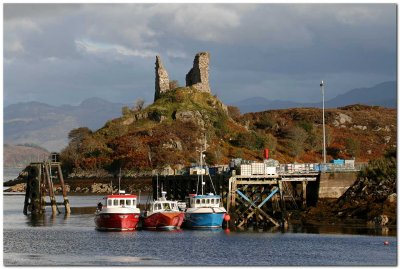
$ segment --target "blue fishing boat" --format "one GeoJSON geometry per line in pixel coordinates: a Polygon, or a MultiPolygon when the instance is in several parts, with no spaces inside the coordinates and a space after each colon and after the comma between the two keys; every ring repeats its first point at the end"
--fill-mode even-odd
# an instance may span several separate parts
{"type": "Polygon", "coordinates": [[[184,222],[185,227],[190,228],[218,228],[222,227],[222,223],[224,219],[226,212],[225,208],[221,204],[221,195],[215,195],[212,193],[208,193],[210,194],[202,195],[190,194],[187,200],[188,206],[185,211],[185,218],[184,222]]]}
{"type": "MultiPolygon", "coordinates": [[[[185,211],[184,227],[191,228],[222,228],[222,223],[226,214],[226,209],[222,205],[222,201],[221,196],[213,193],[204,194],[204,188],[205,184],[204,179],[204,174],[207,169],[203,169],[203,161],[204,155],[203,153],[206,149],[206,142],[205,140],[204,145],[200,150],[200,174],[198,180],[199,184],[201,178],[201,194],[197,194],[198,190],[198,183],[196,194],[190,194],[186,198],[186,203],[187,205],[185,211]]],[[[210,182],[214,192],[215,192],[215,189],[210,176],[209,175],[210,182]]]]}

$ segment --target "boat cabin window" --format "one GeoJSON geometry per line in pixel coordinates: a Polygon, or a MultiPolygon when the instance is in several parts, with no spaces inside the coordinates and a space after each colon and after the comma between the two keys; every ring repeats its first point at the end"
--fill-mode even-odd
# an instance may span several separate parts
{"type": "Polygon", "coordinates": [[[210,203],[210,199],[206,199],[206,204],[209,204],[210,203]]]}
{"type": "Polygon", "coordinates": [[[163,209],[169,210],[170,208],[171,210],[170,205],[169,203],[163,203],[163,209]]]}
{"type": "Polygon", "coordinates": [[[125,205],[125,200],[123,199],[120,200],[120,205],[123,206],[125,205]]]}
{"type": "Polygon", "coordinates": [[[201,203],[204,204],[205,203],[205,199],[201,199],[201,203]]]}
{"type": "Polygon", "coordinates": [[[126,202],[126,206],[131,206],[132,204],[132,200],[131,199],[127,199],[126,202]]]}
{"type": "Polygon", "coordinates": [[[220,199],[216,199],[216,204],[219,204],[220,203],[220,199]]]}
{"type": "Polygon", "coordinates": [[[114,206],[118,206],[119,204],[119,200],[115,199],[113,199],[113,204],[114,206]]]}
{"type": "Polygon", "coordinates": [[[196,199],[196,204],[200,204],[200,199],[196,199]]]}
{"type": "Polygon", "coordinates": [[[155,210],[161,210],[161,204],[157,203],[156,205],[155,203],[155,207],[154,205],[155,210]]]}
{"type": "Polygon", "coordinates": [[[113,202],[113,200],[109,199],[107,201],[107,206],[112,206],[113,202]]]}
{"type": "Polygon", "coordinates": [[[214,204],[214,199],[211,199],[211,204],[214,204]]]}

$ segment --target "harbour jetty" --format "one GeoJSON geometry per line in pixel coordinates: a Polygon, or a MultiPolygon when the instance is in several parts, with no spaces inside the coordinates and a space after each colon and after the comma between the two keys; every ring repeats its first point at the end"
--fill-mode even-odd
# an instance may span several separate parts
{"type": "MultiPolygon", "coordinates": [[[[196,193],[200,186],[199,176],[204,175],[209,177],[215,187],[216,192],[223,197],[223,203],[231,219],[230,226],[245,227],[252,223],[264,226],[281,226],[286,224],[288,220],[287,210],[304,210],[309,206],[316,206],[319,199],[330,198],[338,198],[355,182],[357,173],[362,165],[355,165],[354,162],[349,162],[345,165],[332,163],[328,164],[279,164],[276,160],[268,159],[268,150],[265,150],[266,157],[263,163],[238,164],[224,170],[223,168],[217,174],[218,169],[203,167],[191,168],[186,175],[174,175],[154,176],[152,182],[154,198],[157,194],[157,187],[161,184],[166,191],[169,199],[183,200],[188,193],[196,193]]],[[[209,186],[205,186],[205,192],[212,192],[209,186]]]]}

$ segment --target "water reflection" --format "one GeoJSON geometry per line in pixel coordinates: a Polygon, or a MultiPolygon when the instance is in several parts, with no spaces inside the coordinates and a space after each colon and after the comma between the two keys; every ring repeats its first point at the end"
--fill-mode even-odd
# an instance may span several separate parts
{"type": "Polygon", "coordinates": [[[336,224],[338,225],[291,225],[288,230],[288,232],[299,233],[327,234],[349,234],[368,235],[391,236],[396,236],[397,232],[396,227],[376,227],[360,226],[342,225],[336,224]]]}
{"type": "Polygon", "coordinates": [[[264,226],[250,225],[246,228],[232,227],[224,231],[229,230],[229,232],[242,232],[265,233],[297,233],[320,234],[338,234],[361,235],[391,236],[397,236],[397,231],[396,227],[379,227],[375,226],[371,227],[366,225],[347,225],[343,224],[327,225],[311,225],[291,224],[286,227],[276,227],[264,226]]]}
{"type": "Polygon", "coordinates": [[[39,227],[54,226],[60,224],[66,224],[67,220],[69,219],[70,215],[71,214],[30,214],[26,215],[26,224],[31,227],[39,227]],[[57,221],[61,219],[61,222],[57,221]]]}
{"type": "Polygon", "coordinates": [[[31,214],[26,216],[27,220],[26,222],[28,226],[33,227],[52,226],[54,225],[56,220],[57,216],[52,214],[51,215],[41,214],[31,214]]]}

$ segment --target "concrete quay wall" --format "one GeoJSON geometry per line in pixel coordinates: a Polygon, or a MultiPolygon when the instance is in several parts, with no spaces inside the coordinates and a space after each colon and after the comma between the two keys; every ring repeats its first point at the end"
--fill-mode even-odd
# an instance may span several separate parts
{"type": "Polygon", "coordinates": [[[335,198],[334,199],[338,198],[345,193],[348,188],[353,185],[356,180],[357,176],[357,172],[340,172],[336,173],[321,173],[320,177],[319,194],[319,199],[335,198]]]}

